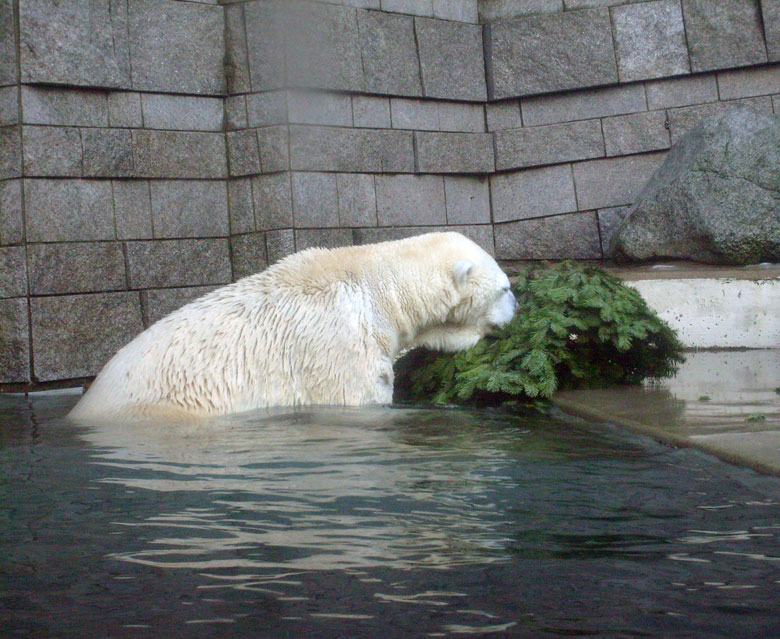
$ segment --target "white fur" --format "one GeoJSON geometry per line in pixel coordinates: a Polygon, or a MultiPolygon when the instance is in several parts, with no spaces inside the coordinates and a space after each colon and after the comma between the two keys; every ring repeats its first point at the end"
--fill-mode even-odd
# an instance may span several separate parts
{"type": "Polygon", "coordinates": [[[458,233],[434,233],[398,241],[329,250],[311,249],[290,256],[264,271],[217,290],[168,315],[138,336],[111,359],[70,415],[78,419],[141,415],[173,417],[222,414],[270,406],[387,404],[392,401],[394,360],[402,350],[420,345],[451,352],[471,347],[493,327],[509,322],[517,307],[506,276],[486,251],[458,233]]]}

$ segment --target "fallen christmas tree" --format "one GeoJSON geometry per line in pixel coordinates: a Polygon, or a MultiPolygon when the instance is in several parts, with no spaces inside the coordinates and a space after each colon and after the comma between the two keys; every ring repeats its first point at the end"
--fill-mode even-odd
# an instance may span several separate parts
{"type": "Polygon", "coordinates": [[[525,402],[550,397],[558,389],[587,388],[639,383],[646,378],[661,378],[673,375],[684,358],[682,345],[673,330],[653,313],[637,292],[603,270],[570,262],[547,268],[532,265],[517,275],[512,287],[519,303],[517,314],[510,324],[480,341],[473,349],[455,354],[445,354],[419,349],[409,352],[395,363],[396,401],[493,405],[510,402],[525,402]]]}

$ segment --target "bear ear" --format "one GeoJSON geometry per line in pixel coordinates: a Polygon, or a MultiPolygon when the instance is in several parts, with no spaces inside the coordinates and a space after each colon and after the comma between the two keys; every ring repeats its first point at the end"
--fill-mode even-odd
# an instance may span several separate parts
{"type": "Polygon", "coordinates": [[[475,267],[474,263],[468,260],[462,260],[457,262],[453,270],[453,276],[457,287],[460,288],[464,286],[468,281],[475,267]]]}

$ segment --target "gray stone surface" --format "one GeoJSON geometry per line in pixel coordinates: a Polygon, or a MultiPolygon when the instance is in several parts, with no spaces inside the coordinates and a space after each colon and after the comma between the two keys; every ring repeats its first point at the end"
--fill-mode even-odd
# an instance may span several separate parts
{"type": "Polygon", "coordinates": [[[263,175],[252,178],[252,186],[255,210],[256,229],[261,230],[266,230],[292,227],[293,223],[291,180],[289,173],[278,173],[274,174],[263,175]]]}
{"type": "Polygon", "coordinates": [[[0,383],[13,383],[30,381],[29,334],[28,303],[26,298],[0,299],[0,353],[4,354],[0,360],[0,383]]]}
{"type": "Polygon", "coordinates": [[[21,176],[22,164],[21,141],[21,126],[0,127],[0,180],[19,177],[21,176]]]}
{"type": "Polygon", "coordinates": [[[202,132],[188,132],[141,130],[132,130],[134,165],[134,172],[139,177],[176,178],[222,178],[227,176],[227,162],[224,136],[220,133],[202,132]]]}
{"type": "Polygon", "coordinates": [[[607,156],[619,156],[658,150],[669,148],[671,143],[665,111],[660,110],[614,117],[602,119],[602,124],[606,147],[607,156]]]}
{"type": "Polygon", "coordinates": [[[295,227],[337,227],[339,223],[339,216],[336,174],[330,173],[292,173],[292,193],[295,227]]]}
{"type": "Polygon", "coordinates": [[[28,242],[83,241],[115,239],[115,233],[111,182],[107,180],[25,179],[24,184],[26,238],[28,242]]]}
{"type": "Polygon", "coordinates": [[[268,263],[267,259],[265,233],[248,233],[250,234],[233,235],[230,240],[233,275],[234,281],[262,271],[267,267],[268,263]]]}
{"type": "Polygon", "coordinates": [[[31,298],[32,335],[34,367],[33,376],[40,381],[71,379],[95,375],[115,352],[143,330],[139,296],[137,292],[93,294],[31,298]]]}
{"type": "Polygon", "coordinates": [[[482,32],[481,26],[434,19],[416,18],[415,23],[424,93],[428,97],[480,101],[484,101],[487,96],[484,68],[482,32]]]}
{"type": "Polygon", "coordinates": [[[108,111],[109,125],[113,127],[118,127],[139,128],[143,126],[143,120],[140,94],[135,92],[110,92],[108,95],[108,111]]]}
{"type": "Polygon", "coordinates": [[[248,63],[252,90],[256,92],[276,89],[284,86],[285,82],[284,74],[287,27],[283,2],[249,2],[243,4],[247,44],[248,63]]]}
{"type": "Polygon", "coordinates": [[[0,88],[0,126],[6,126],[20,124],[19,113],[18,87],[14,86],[0,88]]]}
{"type": "Polygon", "coordinates": [[[27,276],[24,247],[18,246],[0,247],[0,298],[19,297],[27,294],[27,276]]]}
{"type": "Polygon", "coordinates": [[[445,176],[444,181],[447,219],[447,223],[451,225],[458,224],[485,224],[491,221],[489,182],[486,177],[445,176]]]}
{"type": "Polygon", "coordinates": [[[481,133],[485,131],[485,114],[483,105],[479,104],[467,104],[452,102],[438,102],[439,118],[439,126],[442,131],[463,132],[481,133]]]}
{"type": "Polygon", "coordinates": [[[776,61],[780,60],[780,0],[760,0],[762,15],[762,19],[766,44],[769,61],[776,61]]]}
{"type": "Polygon", "coordinates": [[[294,234],[292,229],[278,229],[266,233],[266,241],[268,260],[268,264],[270,265],[295,252],[294,234]]]}
{"type": "Polygon", "coordinates": [[[81,142],[83,149],[83,176],[88,177],[131,177],[134,173],[133,150],[133,139],[129,129],[109,129],[93,128],[81,130],[81,142]]]}
{"type": "Polygon", "coordinates": [[[645,83],[649,110],[678,107],[702,103],[718,101],[718,88],[715,74],[705,74],[687,77],[673,78],[645,83]]]}
{"type": "Polygon", "coordinates": [[[196,286],[194,287],[155,289],[141,291],[140,296],[145,328],[190,302],[214,290],[215,286],[196,286]]]}
{"type": "Polygon", "coordinates": [[[21,69],[23,82],[103,87],[129,88],[131,81],[127,4],[122,0],[94,0],[90,2],[59,2],[55,0],[25,0],[20,6],[21,69]]]}
{"type": "Polygon", "coordinates": [[[433,15],[437,18],[473,23],[477,23],[479,19],[478,12],[478,0],[433,0],[433,15]]]}
{"type": "Polygon", "coordinates": [[[22,86],[21,91],[22,111],[23,123],[28,124],[56,125],[71,126],[108,126],[108,100],[105,92],[86,89],[73,89],[27,86],[22,86]]]}
{"type": "Polygon", "coordinates": [[[286,93],[282,91],[269,91],[261,93],[254,93],[246,96],[247,106],[248,127],[260,127],[286,123],[287,119],[286,93]]]}
{"type": "Polygon", "coordinates": [[[261,173],[261,168],[259,152],[257,142],[257,135],[255,130],[240,130],[226,133],[226,141],[229,165],[229,171],[231,176],[243,176],[261,173]]]}
{"type": "Polygon", "coordinates": [[[422,16],[429,16],[433,15],[433,0],[381,0],[381,7],[383,11],[403,13],[422,16]]]}
{"type": "Polygon", "coordinates": [[[524,126],[533,126],[568,121],[581,120],[643,111],[647,108],[643,84],[630,85],[586,90],[565,94],[528,98],[521,101],[524,126]]]}
{"type": "Polygon", "coordinates": [[[79,242],[75,243],[52,243],[28,245],[27,250],[30,289],[31,295],[45,295],[120,290],[127,288],[124,258],[121,244],[117,242],[79,242]]]}
{"type": "Polygon", "coordinates": [[[376,184],[378,220],[381,226],[408,225],[430,225],[446,223],[446,212],[443,179],[439,176],[389,175],[376,175],[376,184]]]}
{"type": "Polygon", "coordinates": [[[133,88],[142,91],[158,91],[210,95],[223,95],[226,85],[223,63],[225,50],[223,8],[187,2],[171,2],[164,0],[128,0],[129,16],[129,35],[133,88]]]}
{"type": "Polygon", "coordinates": [[[231,94],[247,92],[251,90],[247,44],[246,27],[244,19],[244,4],[233,4],[225,7],[224,13],[225,25],[225,71],[227,92],[231,94]]]}
{"type": "Polygon", "coordinates": [[[601,240],[601,249],[605,258],[609,258],[613,257],[611,246],[612,240],[630,209],[629,205],[623,207],[613,207],[598,210],[598,214],[599,232],[601,240]]]}
{"type": "Polygon", "coordinates": [[[368,174],[339,173],[337,177],[337,184],[339,211],[339,226],[351,227],[377,226],[377,214],[376,195],[373,175],[368,174]]]}
{"type": "Polygon", "coordinates": [[[295,229],[295,236],[296,252],[312,247],[327,248],[335,248],[347,246],[351,246],[353,242],[352,230],[345,228],[324,228],[322,229],[311,228],[307,229],[295,229]]]}
{"type": "Polygon", "coordinates": [[[156,238],[212,237],[226,236],[230,233],[228,212],[226,183],[222,181],[200,181],[196,180],[180,181],[157,180],[150,182],[151,194],[151,205],[154,234],[156,238]]]}
{"type": "Polygon", "coordinates": [[[250,178],[237,179],[229,180],[227,186],[229,220],[230,234],[248,233],[256,230],[255,224],[254,207],[252,192],[252,184],[250,178]]]}
{"type": "Polygon", "coordinates": [[[130,288],[137,289],[172,287],[229,283],[231,279],[231,271],[228,239],[192,239],[127,242],[126,247],[130,288]]]}
{"type": "Polygon", "coordinates": [[[780,121],[775,117],[762,117],[746,109],[710,118],[691,131],[672,148],[665,162],[644,188],[620,229],[614,244],[617,256],[637,260],[665,257],[682,258],[711,263],[743,265],[767,261],[780,262],[780,121]]]}
{"type": "Polygon", "coordinates": [[[153,233],[151,211],[151,199],[149,182],[145,180],[116,180],[112,182],[117,239],[152,239],[153,233]]]}
{"type": "Polygon", "coordinates": [[[671,140],[673,144],[704,119],[742,108],[746,108],[762,115],[773,115],[772,99],[768,96],[763,97],[749,98],[731,101],[710,103],[667,110],[667,115],[670,127],[671,140]]]}
{"type": "Polygon", "coordinates": [[[601,124],[598,119],[501,131],[495,132],[496,160],[497,170],[552,164],[599,157],[603,157],[605,152],[601,124]]]}
{"type": "Polygon", "coordinates": [[[758,64],[768,61],[762,31],[759,3],[743,0],[682,0],[682,4],[692,71],[695,72],[758,64]]]}
{"type": "Polygon", "coordinates": [[[580,210],[603,208],[632,204],[646,182],[663,161],[666,153],[662,151],[648,154],[581,162],[573,165],[573,171],[578,202],[580,210]]]}
{"type": "Polygon", "coordinates": [[[226,131],[233,131],[241,129],[245,129],[249,127],[247,113],[246,95],[239,95],[237,96],[230,96],[225,99],[225,127],[226,131]]]}
{"type": "Polygon", "coordinates": [[[0,0],[0,85],[4,85],[15,84],[18,80],[18,72],[17,47],[15,29],[14,6],[14,0],[0,0]]]}
{"type": "Polygon", "coordinates": [[[289,143],[288,128],[285,126],[274,126],[257,129],[258,148],[261,162],[262,171],[266,173],[286,170],[290,167],[289,154],[289,143]]]}
{"type": "Polygon", "coordinates": [[[609,14],[605,8],[532,16],[494,23],[490,26],[488,38],[491,57],[488,64],[490,96],[497,99],[613,83],[618,81],[609,14]]]}
{"type": "Polygon", "coordinates": [[[496,259],[600,259],[601,253],[596,215],[593,211],[536,219],[523,220],[495,226],[496,259]]]}
{"type": "Polygon", "coordinates": [[[548,13],[557,13],[563,10],[563,0],[479,0],[479,15],[481,20],[485,23],[514,18],[521,16],[548,13]]]}
{"type": "Polygon", "coordinates": [[[24,237],[24,227],[22,205],[22,180],[0,180],[0,245],[4,245],[21,243],[24,237]]]}
{"type": "Polygon", "coordinates": [[[413,18],[407,16],[395,15],[371,11],[358,11],[358,21],[362,59],[365,75],[365,90],[370,93],[409,96],[422,96],[422,89],[413,18]]]}
{"type": "Polygon", "coordinates": [[[727,100],[772,94],[780,92],[780,66],[775,65],[768,67],[726,71],[718,73],[717,78],[720,100],[727,100]]]}
{"type": "Polygon", "coordinates": [[[485,105],[487,126],[488,131],[494,131],[508,129],[518,128],[522,127],[522,120],[519,101],[511,101],[485,105]]]}
{"type": "Polygon", "coordinates": [[[619,77],[621,82],[626,82],[688,73],[690,69],[680,0],[657,0],[650,2],[644,2],[615,7],[611,12],[614,34],[619,77]]]}
{"type": "Polygon", "coordinates": [[[290,129],[290,141],[291,167],[295,170],[309,170],[363,172],[414,172],[413,133],[405,131],[292,126],[290,129]]]}
{"type": "Polygon", "coordinates": [[[418,158],[418,168],[420,172],[441,173],[487,173],[495,170],[495,162],[492,136],[489,134],[473,133],[425,132],[414,132],[418,158]]]}
{"type": "Polygon", "coordinates": [[[352,97],[352,106],[354,126],[364,128],[391,128],[391,120],[390,99],[381,97],[354,95],[352,97]]]}
{"type": "Polygon", "coordinates": [[[219,98],[172,95],[150,94],[142,94],[141,98],[144,127],[148,128],[199,131],[223,131],[223,100],[219,98]]]}
{"type": "Polygon", "coordinates": [[[288,119],[290,123],[321,125],[344,126],[352,126],[353,122],[352,113],[351,98],[349,94],[306,91],[289,91],[287,95],[288,119]]]}
{"type": "Polygon", "coordinates": [[[81,175],[82,169],[82,145],[78,128],[64,127],[36,126],[24,126],[22,130],[23,150],[23,168],[25,176],[44,176],[77,177],[81,175]]]}
{"type": "Polygon", "coordinates": [[[401,98],[393,98],[389,101],[393,128],[400,129],[426,130],[435,131],[439,130],[439,107],[438,103],[428,100],[401,98]]]}
{"type": "Polygon", "coordinates": [[[493,221],[497,223],[515,220],[559,214],[578,210],[572,175],[571,166],[567,164],[491,176],[490,181],[493,209],[493,221]]]}

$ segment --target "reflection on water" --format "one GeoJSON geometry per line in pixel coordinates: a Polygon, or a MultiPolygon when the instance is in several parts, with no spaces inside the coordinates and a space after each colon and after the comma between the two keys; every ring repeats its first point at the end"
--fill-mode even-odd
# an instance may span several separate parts
{"type": "Polygon", "coordinates": [[[676,451],[614,430],[540,415],[442,410],[377,409],[250,413],[187,426],[108,424],[78,427],[60,420],[76,397],[0,399],[0,617],[12,636],[144,636],[166,634],[186,636],[329,637],[506,636],[517,637],[598,636],[750,636],[755,628],[780,628],[776,603],[780,586],[780,484],[689,451],[676,451]]]}

